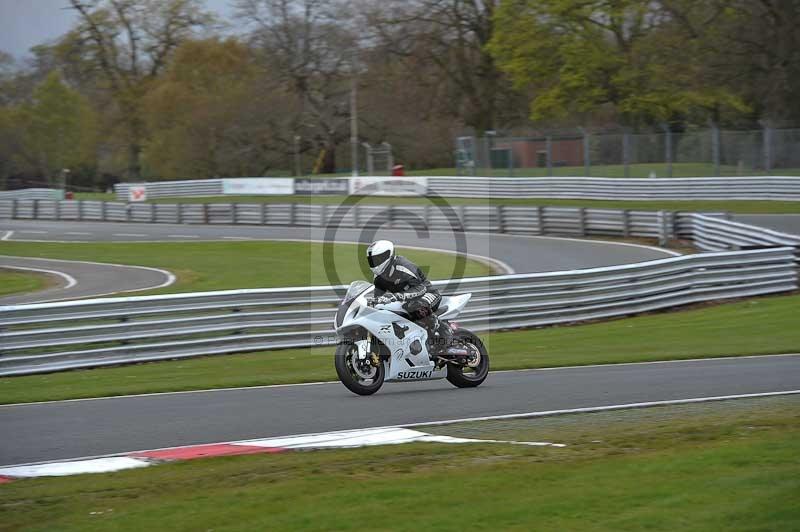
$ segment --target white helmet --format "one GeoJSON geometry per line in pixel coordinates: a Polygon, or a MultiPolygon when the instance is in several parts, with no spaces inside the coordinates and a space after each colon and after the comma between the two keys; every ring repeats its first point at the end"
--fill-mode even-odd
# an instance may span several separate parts
{"type": "Polygon", "coordinates": [[[391,263],[395,255],[394,245],[391,241],[385,240],[379,240],[372,243],[367,249],[367,258],[370,268],[374,275],[381,275],[391,263]]]}

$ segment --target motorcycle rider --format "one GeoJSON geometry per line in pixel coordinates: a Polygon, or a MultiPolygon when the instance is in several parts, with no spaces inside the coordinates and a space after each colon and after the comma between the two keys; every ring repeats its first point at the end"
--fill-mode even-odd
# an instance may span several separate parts
{"type": "Polygon", "coordinates": [[[435,313],[442,299],[438,291],[433,287],[419,267],[405,257],[396,255],[394,244],[387,240],[376,240],[367,249],[367,260],[370,268],[374,275],[375,296],[372,300],[372,304],[386,304],[396,301],[402,301],[404,309],[413,321],[424,327],[427,331],[433,354],[443,351],[448,344],[452,336],[449,326],[439,321],[435,313]]]}

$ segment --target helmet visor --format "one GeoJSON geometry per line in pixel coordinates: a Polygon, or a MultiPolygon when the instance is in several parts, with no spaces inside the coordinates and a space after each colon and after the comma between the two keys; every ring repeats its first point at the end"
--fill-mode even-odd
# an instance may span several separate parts
{"type": "Polygon", "coordinates": [[[369,265],[372,269],[382,264],[389,259],[390,255],[390,251],[386,250],[385,252],[378,254],[371,254],[367,257],[369,265]]]}

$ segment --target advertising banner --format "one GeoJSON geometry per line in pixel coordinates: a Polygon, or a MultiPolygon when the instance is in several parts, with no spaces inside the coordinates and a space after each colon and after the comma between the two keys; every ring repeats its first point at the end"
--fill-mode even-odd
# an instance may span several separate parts
{"type": "Polygon", "coordinates": [[[350,178],[350,193],[358,195],[401,196],[423,196],[427,194],[427,177],[377,176],[365,176],[363,177],[354,177],[350,178]]]}
{"type": "Polygon", "coordinates": [[[348,179],[325,178],[315,179],[304,179],[296,178],[294,181],[294,190],[295,194],[314,195],[345,195],[349,194],[349,184],[348,179]]]}
{"type": "Polygon", "coordinates": [[[128,202],[143,202],[147,200],[147,189],[145,185],[131,185],[128,189],[128,202]]]}
{"type": "Polygon", "coordinates": [[[228,195],[290,195],[294,194],[294,184],[292,178],[276,178],[260,177],[258,178],[228,178],[222,179],[223,183],[223,194],[228,195]]]}

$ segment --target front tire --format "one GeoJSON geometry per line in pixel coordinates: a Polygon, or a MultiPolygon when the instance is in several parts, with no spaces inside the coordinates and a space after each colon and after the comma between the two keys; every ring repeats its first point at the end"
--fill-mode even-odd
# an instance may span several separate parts
{"type": "Polygon", "coordinates": [[[340,381],[347,388],[353,393],[364,396],[373,394],[379,390],[384,382],[385,372],[385,368],[383,362],[379,362],[378,367],[370,366],[374,372],[367,377],[365,376],[366,372],[353,364],[358,364],[358,347],[352,343],[340,343],[337,347],[335,354],[335,368],[340,381]]]}
{"type": "Polygon", "coordinates": [[[457,329],[453,335],[453,344],[457,345],[460,343],[469,350],[476,350],[479,359],[474,367],[451,364],[447,364],[447,380],[456,387],[463,388],[477,387],[485,380],[488,375],[489,369],[489,358],[488,353],[481,339],[473,333],[465,329],[457,329]]]}

